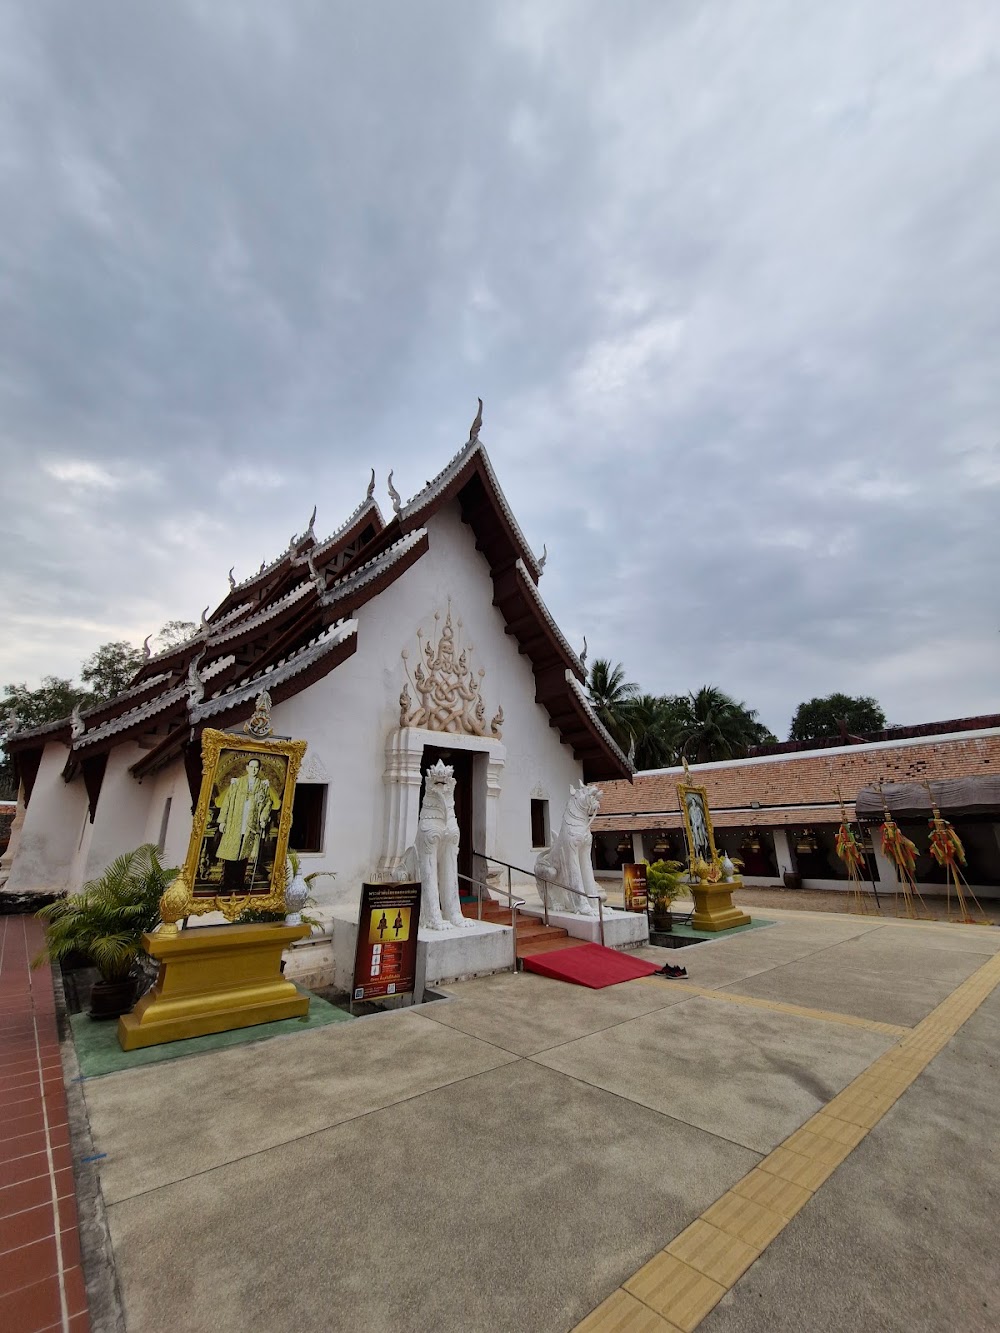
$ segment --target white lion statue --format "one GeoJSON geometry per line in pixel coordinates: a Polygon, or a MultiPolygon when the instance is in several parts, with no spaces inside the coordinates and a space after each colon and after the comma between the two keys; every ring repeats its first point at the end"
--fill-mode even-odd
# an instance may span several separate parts
{"type": "Polygon", "coordinates": [[[460,899],[458,876],[459,829],[454,808],[455,781],[453,768],[439,761],[426,772],[424,795],[419,813],[416,839],[405,855],[402,872],[409,880],[419,880],[422,886],[420,925],[431,929],[470,928],[475,924],[463,915],[460,899]]]}
{"type": "Polygon", "coordinates": [[[596,884],[592,868],[591,853],[592,842],[591,825],[599,809],[602,793],[598,787],[582,784],[577,788],[572,787],[559,832],[549,849],[538,856],[534,871],[539,894],[543,895],[543,882],[548,884],[547,894],[550,910],[593,916],[599,915],[596,901],[578,895],[583,893],[605,897],[596,884]],[[569,894],[557,885],[564,885],[579,892],[569,894]]]}

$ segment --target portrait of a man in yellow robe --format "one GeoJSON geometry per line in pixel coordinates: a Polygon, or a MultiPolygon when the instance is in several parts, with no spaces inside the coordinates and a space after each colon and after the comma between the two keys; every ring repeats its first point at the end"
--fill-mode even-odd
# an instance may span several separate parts
{"type": "Polygon", "coordinates": [[[274,795],[267,777],[262,773],[260,760],[251,755],[241,776],[231,778],[223,793],[217,817],[217,825],[220,836],[215,856],[223,863],[222,889],[235,893],[247,890],[252,885],[259,858],[262,840],[266,839],[275,804],[274,795]]]}

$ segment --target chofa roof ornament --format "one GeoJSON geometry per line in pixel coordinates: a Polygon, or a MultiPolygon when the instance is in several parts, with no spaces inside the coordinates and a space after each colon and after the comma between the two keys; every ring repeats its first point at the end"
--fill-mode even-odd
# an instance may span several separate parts
{"type": "Polygon", "coordinates": [[[86,732],[86,725],[82,718],[80,705],[78,702],[73,708],[70,719],[70,733],[73,740],[80,738],[86,732]]]}
{"type": "Polygon", "coordinates": [[[367,489],[366,500],[370,501],[374,496],[376,481],[376,476],[375,469],[371,468],[371,478],[367,489]]]}
{"type": "Polygon", "coordinates": [[[397,516],[401,514],[402,508],[401,496],[395,488],[393,484],[393,470],[390,470],[387,481],[387,486],[391,499],[394,512],[397,516]]]}
{"type": "Polygon", "coordinates": [[[538,562],[538,571],[540,575],[543,570],[547,562],[547,545],[543,543],[543,552],[541,557],[538,562]]]}
{"type": "Polygon", "coordinates": [[[483,422],[483,400],[478,397],[478,412],[471,426],[468,443],[472,443],[478,441],[480,432],[483,422]]]}

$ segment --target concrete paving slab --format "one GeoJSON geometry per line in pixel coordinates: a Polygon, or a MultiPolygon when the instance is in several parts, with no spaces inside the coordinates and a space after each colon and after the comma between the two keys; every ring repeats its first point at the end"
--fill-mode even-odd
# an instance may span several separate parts
{"type": "Polygon", "coordinates": [[[110,1203],[337,1124],[358,1115],[509,1062],[516,1057],[424,1017],[403,1011],[239,1048],[103,1077],[83,1084],[97,1151],[108,1154],[100,1165],[104,1197],[110,1203]]]}
{"type": "Polygon", "coordinates": [[[862,936],[878,927],[857,927],[850,922],[818,916],[800,926],[794,922],[788,925],[783,922],[765,931],[726,937],[676,950],[665,950],[648,946],[637,951],[640,956],[682,963],[688,969],[690,981],[711,988],[731,985],[746,978],[760,975],[785,964],[811,957],[847,940],[862,936]]]}
{"type": "Polygon", "coordinates": [[[915,1026],[983,961],[972,954],[954,954],[950,957],[968,962],[965,971],[953,963],[947,965],[957,975],[953,982],[908,972],[906,968],[860,961],[850,966],[834,957],[835,949],[723,986],[726,991],[849,1014],[904,1026],[915,1026]]]}
{"type": "Polygon", "coordinates": [[[447,987],[454,1002],[433,1004],[421,1011],[430,1018],[520,1055],[530,1055],[620,1023],[634,1017],[679,1003],[688,997],[665,986],[659,988],[630,981],[595,991],[525,972],[502,974],[447,987]]]}
{"type": "Polygon", "coordinates": [[[879,931],[864,935],[864,941],[881,948],[894,947],[899,944],[905,947],[917,944],[921,947],[936,948],[991,956],[1000,951],[1000,930],[995,927],[974,927],[955,925],[944,926],[920,923],[916,926],[886,923],[879,931]]]}
{"type": "Polygon", "coordinates": [[[994,1333],[1000,1325],[1000,1269],[996,1255],[996,1207],[1000,1192],[1000,1154],[996,1150],[996,1108],[1000,1100],[1000,994],[994,993],[700,1326],[699,1333],[837,1333],[849,1328],[874,1333],[994,1333]]]}
{"type": "Polygon", "coordinates": [[[947,942],[930,941],[915,932],[906,939],[884,939],[881,931],[867,936],[835,945],[817,957],[817,963],[824,967],[841,966],[853,971],[871,970],[887,981],[892,981],[899,977],[929,978],[947,983],[952,990],[980,966],[991,955],[949,948],[947,942]]]}
{"type": "Polygon", "coordinates": [[[569,1329],[759,1159],[752,1153],[529,1062],[520,1062],[470,1078],[321,1133],[112,1206],[109,1217],[130,1333],[267,1333],[286,1328],[301,1333],[447,1333],[569,1329]]]}
{"type": "Polygon", "coordinates": [[[535,1056],[535,1061],[763,1153],[767,1153],[894,1043],[891,1037],[819,1021],[694,998],[680,1005],[638,1018],[609,1032],[594,1034],[535,1056]]]}

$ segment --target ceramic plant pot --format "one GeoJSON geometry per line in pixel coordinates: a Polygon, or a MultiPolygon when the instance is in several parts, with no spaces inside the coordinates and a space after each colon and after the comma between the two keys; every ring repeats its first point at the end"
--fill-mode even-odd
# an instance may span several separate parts
{"type": "Polygon", "coordinates": [[[94,1019],[105,1019],[116,1018],[131,1011],[135,1002],[135,981],[131,978],[124,981],[99,981],[91,988],[89,1016],[94,1019]]]}

